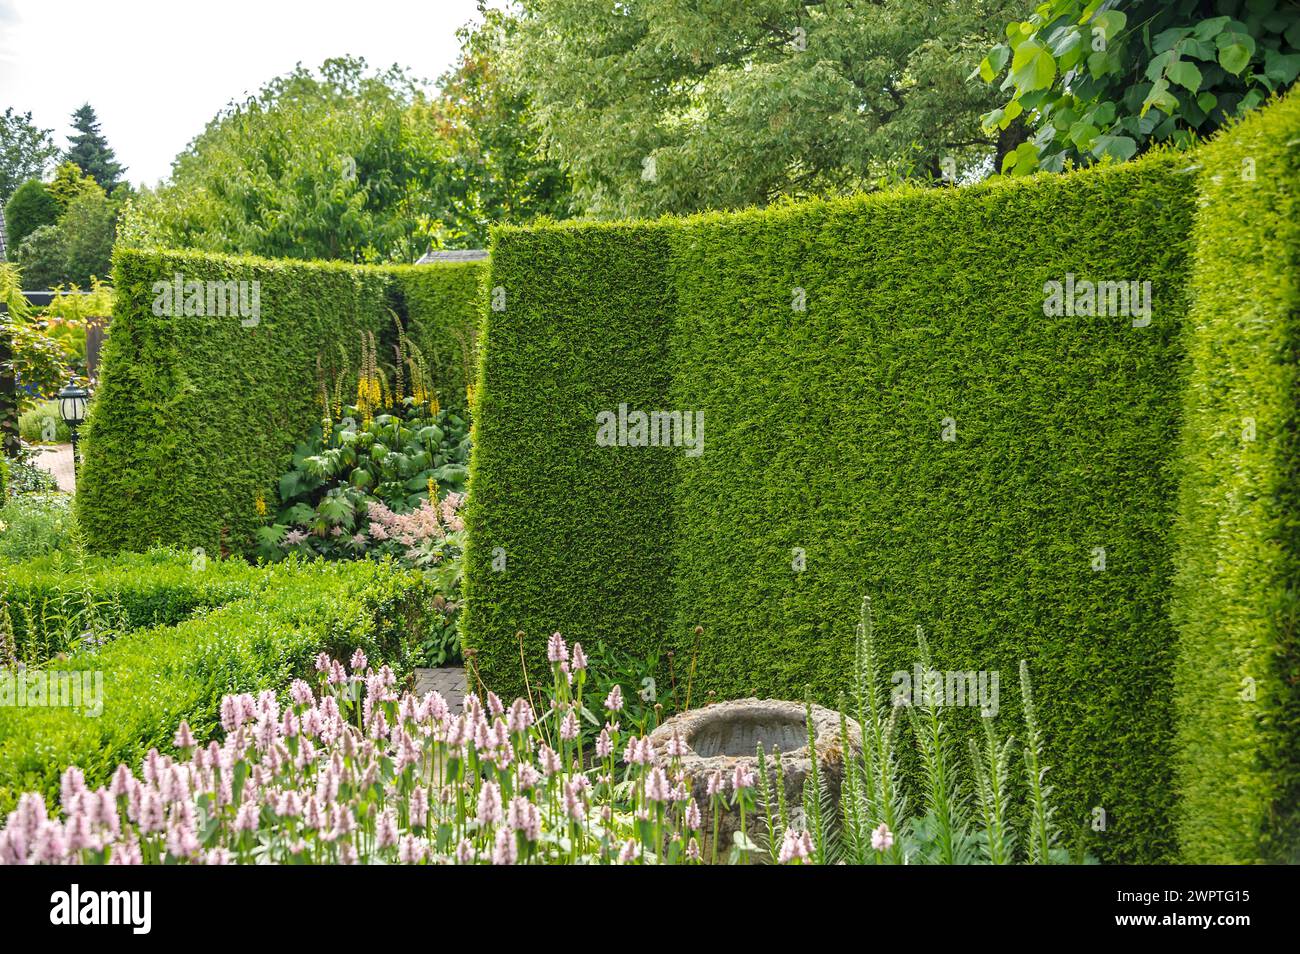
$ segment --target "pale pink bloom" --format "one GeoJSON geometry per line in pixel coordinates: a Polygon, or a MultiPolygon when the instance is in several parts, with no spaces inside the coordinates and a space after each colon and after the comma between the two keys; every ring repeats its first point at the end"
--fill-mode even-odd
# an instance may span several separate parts
{"type": "Polygon", "coordinates": [[[877,828],[873,830],[871,837],[873,849],[879,852],[883,852],[889,850],[894,844],[894,835],[886,823],[882,822],[877,828]]]}
{"type": "Polygon", "coordinates": [[[604,705],[605,710],[614,713],[621,711],[623,707],[623,699],[621,687],[616,683],[610,691],[605,700],[604,705]]]}
{"type": "Polygon", "coordinates": [[[735,767],[732,782],[732,787],[737,793],[741,791],[752,787],[755,782],[755,774],[751,771],[747,769],[743,763],[738,763],[735,767]]]}
{"type": "Polygon", "coordinates": [[[599,758],[606,758],[613,752],[613,743],[609,733],[608,729],[603,728],[596,742],[596,753],[599,758]]]}
{"type": "Polygon", "coordinates": [[[572,651],[571,669],[576,672],[587,670],[588,665],[588,661],[580,643],[575,642],[572,651]]]}
{"type": "Polygon", "coordinates": [[[687,747],[685,743],[681,738],[677,731],[674,731],[671,737],[666,744],[665,748],[666,754],[670,757],[679,757],[684,756],[687,752],[687,747]]]}
{"type": "Polygon", "coordinates": [[[702,820],[700,809],[694,799],[691,799],[685,813],[685,821],[687,826],[693,830],[697,830],[701,828],[702,820]]]}
{"type": "Polygon", "coordinates": [[[523,832],[527,840],[534,841],[540,837],[541,831],[541,821],[539,809],[528,798],[521,796],[516,796],[511,799],[508,821],[508,825],[511,829],[523,832]]]}
{"type": "Polygon", "coordinates": [[[507,827],[502,827],[497,831],[492,860],[493,865],[513,865],[517,859],[517,845],[514,830],[507,827]]]}
{"type": "Polygon", "coordinates": [[[521,762],[518,766],[516,772],[516,786],[518,790],[525,791],[532,789],[537,783],[541,779],[541,775],[533,765],[527,762],[521,762]]]}
{"type": "Polygon", "coordinates": [[[477,817],[480,824],[491,825],[500,823],[503,819],[501,793],[498,784],[492,781],[486,781],[480,790],[477,805],[477,817]]]}
{"type": "Polygon", "coordinates": [[[474,851],[470,841],[466,838],[462,838],[458,844],[456,851],[456,859],[458,864],[468,865],[474,862],[474,851]]]}
{"type": "Polygon", "coordinates": [[[706,792],[709,798],[721,795],[725,792],[725,781],[721,769],[717,769],[710,775],[706,784],[706,792]]]}
{"type": "Polygon", "coordinates": [[[785,833],[778,858],[779,864],[787,864],[793,861],[807,859],[812,853],[813,847],[809,833],[805,831],[797,831],[792,828],[788,828],[785,833]]]}
{"type": "Polygon", "coordinates": [[[580,731],[580,725],[573,709],[570,709],[562,722],[560,729],[560,737],[566,741],[571,741],[579,737],[580,731]]]}
{"type": "Polygon", "coordinates": [[[521,698],[517,698],[509,709],[508,727],[509,731],[515,733],[523,733],[534,723],[534,713],[528,702],[521,698]]]}
{"type": "Polygon", "coordinates": [[[352,657],[350,663],[350,667],[354,673],[359,673],[365,670],[367,665],[367,658],[362,649],[357,648],[352,657]]]}
{"type": "Polygon", "coordinates": [[[388,807],[380,815],[376,827],[376,840],[380,849],[389,848],[398,842],[398,826],[396,814],[392,807],[388,807]]]}
{"type": "Polygon", "coordinates": [[[424,860],[427,854],[427,848],[422,842],[408,834],[402,836],[399,847],[399,862],[403,864],[419,864],[424,860]]]}
{"type": "Polygon", "coordinates": [[[246,798],[239,807],[234,824],[235,830],[240,832],[255,831],[258,826],[258,805],[250,799],[246,798]]]}
{"type": "Polygon", "coordinates": [[[560,633],[555,631],[548,641],[548,661],[553,664],[559,664],[565,662],[568,654],[566,645],[560,633]]]}
{"type": "Polygon", "coordinates": [[[633,862],[640,858],[642,854],[641,846],[632,838],[628,838],[620,850],[619,859],[621,863],[628,864],[633,862]]]}
{"type": "Polygon", "coordinates": [[[196,747],[196,742],[192,733],[191,729],[186,720],[181,720],[173,741],[175,747],[182,750],[188,750],[196,747]]]}
{"type": "Polygon", "coordinates": [[[561,761],[559,755],[547,745],[544,742],[540,747],[538,755],[542,772],[543,775],[548,777],[559,772],[562,767],[561,761]]]}
{"type": "Polygon", "coordinates": [[[697,839],[692,837],[687,845],[686,854],[687,859],[693,862],[699,861],[701,857],[701,852],[699,843],[697,839]]]}
{"type": "Polygon", "coordinates": [[[650,772],[646,784],[646,797],[650,800],[656,802],[665,802],[669,800],[670,794],[668,779],[662,767],[656,766],[650,772]]]}

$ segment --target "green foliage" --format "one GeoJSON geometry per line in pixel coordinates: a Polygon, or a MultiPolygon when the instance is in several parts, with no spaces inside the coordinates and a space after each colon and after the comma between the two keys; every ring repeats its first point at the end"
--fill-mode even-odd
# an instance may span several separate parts
{"type": "MultiPolygon", "coordinates": [[[[179,622],[137,630],[94,649],[79,650],[57,664],[61,671],[103,673],[102,714],[95,718],[68,708],[0,707],[0,814],[11,809],[19,791],[36,790],[48,796],[57,791],[60,772],[69,764],[79,764],[91,785],[103,784],[120,761],[137,766],[150,748],[171,752],[174,729],[181,719],[187,720],[201,741],[218,735],[220,698],[227,693],[285,689],[293,678],[308,676],[319,651],[347,657],[357,646],[401,672],[409,665],[411,647],[423,630],[429,593],[418,575],[373,562],[327,564],[291,562],[257,570],[235,566],[237,579],[250,579],[248,593],[179,622]]],[[[176,569],[196,577],[203,573],[226,574],[226,564],[209,561],[202,570],[192,570],[191,556],[171,556],[170,566],[152,570],[158,555],[123,558],[118,572],[143,588],[152,571],[174,580],[176,569]]]]}
{"type": "Polygon", "coordinates": [[[7,241],[14,249],[18,248],[27,237],[41,227],[53,225],[57,220],[62,210],[59,202],[39,179],[31,179],[19,186],[7,201],[5,207],[5,220],[7,241]]]}
{"type": "Polygon", "coordinates": [[[51,288],[65,280],[68,257],[68,236],[66,231],[56,224],[39,226],[16,248],[15,257],[23,264],[23,272],[31,289],[38,290],[51,288]]]}
{"type": "Polygon", "coordinates": [[[1007,73],[999,89],[1010,92],[1011,99],[984,117],[986,129],[1003,128],[1027,117],[1035,132],[1031,140],[1004,160],[1001,171],[1020,175],[1038,169],[1061,171],[1068,162],[1087,163],[1106,157],[1124,160],[1155,143],[1169,141],[1184,147],[1291,85],[1300,73],[1300,14],[1291,0],[1118,0],[1052,0],[1038,4],[1027,20],[1008,23],[1005,42],[993,47],[976,72],[988,83],[1007,73]]]}
{"type": "Polygon", "coordinates": [[[157,544],[250,552],[262,518],[254,507],[258,498],[274,500],[276,482],[291,466],[294,448],[322,421],[321,367],[345,374],[344,396],[356,388],[357,346],[363,333],[375,333],[382,364],[391,353],[394,309],[428,361],[432,391],[450,411],[463,407],[461,340],[473,343],[474,299],[457,300],[437,290],[445,280],[460,289],[481,266],[426,266],[392,270],[327,263],[280,262],[189,253],[123,250],[116,259],[113,331],[102,351],[100,382],[85,431],[85,460],[80,477],[77,510],[91,550],[144,550],[157,544]],[[238,316],[155,316],[156,282],[171,282],[178,272],[188,281],[258,281],[262,314],[256,324],[246,326],[238,316]]]}
{"type": "Polygon", "coordinates": [[[444,189],[443,144],[435,118],[416,82],[399,68],[370,74],[363,59],[327,59],[317,75],[301,67],[266,84],[256,95],[221,112],[175,161],[170,181],[157,192],[142,195],[131,206],[123,227],[126,242],[149,247],[187,248],[294,258],[376,262],[414,262],[439,234],[440,197],[444,189]]]}
{"type": "Polygon", "coordinates": [[[111,193],[120,183],[124,167],[116,161],[116,157],[99,128],[98,118],[93,108],[86,102],[72,114],[72,126],[78,132],[69,139],[69,148],[66,154],[67,160],[74,163],[87,175],[93,178],[106,193],[111,193]]]}
{"type": "Polygon", "coordinates": [[[1111,821],[1101,852],[1111,860],[1162,859],[1173,854],[1171,763],[1173,627],[1166,612],[1173,561],[1174,464],[1183,360],[1181,333],[1194,182],[1178,157],[1162,155],[1120,167],[956,190],[916,190],[649,225],[555,226],[497,232],[487,285],[504,289],[504,309],[487,311],[476,397],[464,630],[488,682],[516,689],[520,629],[531,666],[540,660],[548,631],[641,654],[657,648],[691,659],[696,625],[703,625],[693,692],[799,698],[808,684],[821,700],[834,700],[853,654],[851,635],[834,624],[852,613],[864,585],[877,594],[882,665],[911,669],[916,625],[925,626],[938,668],[1014,673],[1021,657],[1034,660],[1041,724],[1063,812],[1076,819],[1100,803],[1111,821]],[[704,412],[704,449],[597,446],[595,415],[620,406],[704,412]],[[1046,284],[1066,277],[1152,282],[1153,318],[1145,328],[1123,315],[1045,316],[1046,284]],[[1109,571],[1092,570],[1095,546],[1108,553],[1109,571]],[[1097,692],[1099,673],[1124,693],[1097,692]],[[943,440],[946,418],[955,420],[955,441],[943,440]]]}
{"type": "Polygon", "coordinates": [[[34,460],[34,453],[26,447],[21,447],[15,455],[7,459],[7,476],[6,493],[12,497],[32,493],[54,493],[58,491],[57,481],[48,471],[38,466],[34,460]]]}
{"type": "Polygon", "coordinates": [[[33,123],[31,113],[16,113],[12,107],[7,107],[0,119],[0,202],[6,202],[20,185],[29,180],[42,178],[49,164],[59,153],[50,136],[51,130],[42,130],[33,123]]]}
{"type": "Polygon", "coordinates": [[[1214,864],[1300,860],[1300,569],[1300,405],[1295,365],[1300,341],[1300,101],[1295,93],[1246,119],[1206,147],[1199,157],[1201,201],[1195,220],[1196,255],[1189,333],[1192,372],[1185,402],[1182,453],[1186,461],[1180,515],[1176,616],[1182,637],[1176,675],[1179,704],[1177,780],[1182,794],[1176,819],[1185,861],[1214,864]]]}
{"type": "Polygon", "coordinates": [[[61,279],[57,284],[91,285],[95,279],[107,279],[110,273],[112,251],[116,236],[116,225],[119,205],[101,192],[90,192],[71,200],[58,226],[66,235],[66,258],[61,279]]]}
{"type": "Polygon", "coordinates": [[[19,385],[18,408],[0,407],[0,415],[15,414],[28,405],[51,395],[67,380],[69,354],[64,345],[46,332],[44,323],[38,321],[22,293],[23,272],[14,264],[0,262],[0,300],[8,309],[0,315],[0,335],[7,339],[9,354],[0,369],[6,375],[15,375],[19,385]]]}
{"type": "Polygon", "coordinates": [[[512,87],[525,92],[545,150],[571,177],[577,208],[602,218],[766,204],[778,197],[853,192],[903,177],[937,181],[948,158],[956,175],[979,177],[1000,148],[997,135],[981,131],[979,117],[998,102],[997,93],[967,79],[982,49],[994,42],[1022,4],[1006,2],[928,4],[902,0],[857,4],[811,0],[644,0],[615,4],[594,0],[542,0],[525,4],[518,25],[508,34],[506,71],[512,87]]]}
{"type": "Polygon", "coordinates": [[[20,415],[20,437],[29,444],[48,443],[64,443],[70,440],[70,431],[60,417],[57,402],[52,400],[31,407],[20,415]]]}
{"type": "MultiPolygon", "coordinates": [[[[13,488],[15,495],[7,500],[0,496],[0,559],[21,560],[67,549],[71,544],[71,537],[75,527],[69,495],[56,493],[20,492],[27,489],[20,485],[13,488]]],[[[0,589],[7,588],[9,584],[6,572],[6,580],[0,589]]]]}

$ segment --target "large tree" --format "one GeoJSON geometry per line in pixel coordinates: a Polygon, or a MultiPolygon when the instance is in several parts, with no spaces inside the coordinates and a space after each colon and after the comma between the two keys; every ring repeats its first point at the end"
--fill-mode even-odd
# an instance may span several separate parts
{"type": "Polygon", "coordinates": [[[579,204],[589,213],[609,217],[762,204],[777,197],[862,189],[900,178],[971,177],[986,170],[1008,137],[982,130],[978,117],[996,104],[997,94],[969,76],[1021,3],[998,0],[716,0],[705,5],[695,0],[524,0],[509,63],[513,82],[528,91],[545,148],[570,174],[579,204]]]}
{"type": "Polygon", "coordinates": [[[9,106],[0,117],[0,203],[6,202],[17,188],[25,181],[42,178],[51,162],[59,153],[51,137],[51,130],[40,129],[33,123],[31,113],[18,114],[9,106]]]}
{"type": "Polygon", "coordinates": [[[93,108],[87,102],[72,114],[72,124],[77,133],[69,139],[69,147],[65,158],[74,163],[87,175],[93,178],[106,193],[111,193],[121,182],[121,176],[124,170],[100,130],[98,119],[93,108]]]}
{"type": "Polygon", "coordinates": [[[457,64],[438,81],[439,95],[430,107],[439,119],[448,147],[447,209],[444,215],[445,243],[485,247],[489,227],[496,222],[522,223],[542,215],[562,219],[569,213],[570,188],[558,164],[542,155],[536,130],[529,124],[529,100],[525,91],[509,87],[501,73],[502,62],[513,40],[518,21],[501,10],[483,9],[483,22],[460,29],[461,53],[457,64]]]}
{"type": "Polygon", "coordinates": [[[371,261],[413,261],[441,234],[446,172],[445,139],[420,85],[400,68],[371,73],[362,59],[328,59],[317,74],[301,67],[266,84],[257,94],[222,111],[174,162],[170,181],[156,192],[141,194],[128,208],[122,228],[123,241],[282,257],[371,261]]]}

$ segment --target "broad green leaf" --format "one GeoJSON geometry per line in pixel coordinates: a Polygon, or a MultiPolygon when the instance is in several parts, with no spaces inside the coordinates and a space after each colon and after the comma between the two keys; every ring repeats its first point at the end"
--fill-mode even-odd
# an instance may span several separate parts
{"type": "Polygon", "coordinates": [[[1056,63],[1049,50],[1039,40],[1033,39],[1024,41],[1017,47],[1012,61],[1011,76],[1018,88],[1023,92],[1049,88],[1056,74],[1056,63]]]}
{"type": "Polygon", "coordinates": [[[1120,161],[1125,161],[1131,158],[1137,152],[1137,144],[1135,140],[1126,136],[1116,136],[1102,135],[1095,139],[1092,148],[1093,154],[1099,158],[1105,155],[1109,155],[1120,161]]]}
{"type": "Polygon", "coordinates": [[[1197,92],[1202,82],[1202,75],[1200,69],[1193,63],[1189,61],[1179,61],[1170,65],[1167,74],[1170,81],[1184,87],[1192,92],[1197,92]]]}

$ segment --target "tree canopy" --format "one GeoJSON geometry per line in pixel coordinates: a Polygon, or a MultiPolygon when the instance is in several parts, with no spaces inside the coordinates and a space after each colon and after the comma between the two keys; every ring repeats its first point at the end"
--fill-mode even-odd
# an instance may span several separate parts
{"type": "Polygon", "coordinates": [[[69,139],[70,145],[65,158],[76,164],[84,173],[92,178],[106,193],[110,193],[121,184],[124,170],[100,130],[97,116],[90,104],[85,103],[72,114],[72,124],[77,133],[69,139]]]}

